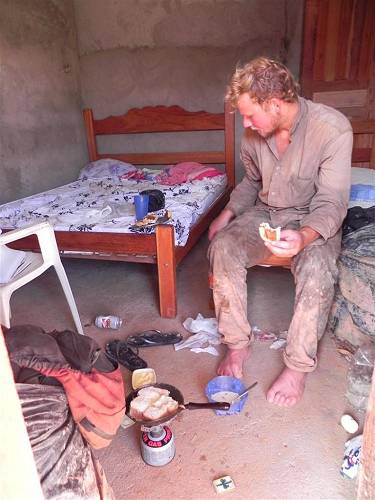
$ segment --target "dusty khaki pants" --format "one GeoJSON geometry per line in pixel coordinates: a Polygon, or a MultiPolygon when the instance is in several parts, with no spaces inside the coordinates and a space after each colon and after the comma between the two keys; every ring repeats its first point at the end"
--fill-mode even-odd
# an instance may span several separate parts
{"type": "MultiPolygon", "coordinates": [[[[271,222],[267,209],[255,207],[248,212],[237,217],[225,228],[218,233],[211,243],[208,252],[211,267],[214,303],[220,332],[223,336],[223,342],[231,349],[239,349],[247,346],[251,340],[251,329],[247,316],[247,269],[259,263],[270,253],[259,236],[258,227],[261,222],[271,222]]],[[[304,372],[314,371],[317,362],[316,358],[318,342],[324,333],[333,297],[337,273],[336,260],[339,254],[341,245],[341,233],[326,241],[320,238],[307,247],[292,259],[292,271],[296,286],[294,312],[289,328],[284,356],[285,365],[293,369],[304,372]]],[[[299,225],[298,219],[284,224],[284,228],[298,229],[299,225]]]]}

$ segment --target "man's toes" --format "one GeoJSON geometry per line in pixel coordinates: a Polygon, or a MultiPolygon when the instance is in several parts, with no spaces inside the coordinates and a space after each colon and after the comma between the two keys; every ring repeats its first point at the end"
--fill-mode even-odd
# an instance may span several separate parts
{"type": "Polygon", "coordinates": [[[284,406],[286,398],[285,397],[283,393],[277,392],[279,393],[276,393],[274,400],[275,403],[280,406],[284,406]]]}
{"type": "Polygon", "coordinates": [[[279,405],[280,394],[279,392],[271,389],[268,393],[269,395],[267,398],[268,402],[279,405]]]}
{"type": "Polygon", "coordinates": [[[269,403],[273,403],[274,401],[275,396],[275,392],[271,389],[267,392],[267,394],[266,398],[269,403]]]}
{"type": "Polygon", "coordinates": [[[242,378],[243,374],[241,369],[237,367],[236,367],[232,370],[233,372],[233,376],[239,379],[242,378]]]}
{"type": "Polygon", "coordinates": [[[217,374],[220,375],[227,375],[227,366],[222,363],[221,363],[218,368],[217,370],[217,374]]]}
{"type": "Polygon", "coordinates": [[[286,398],[286,406],[290,407],[294,406],[297,402],[297,398],[293,396],[286,398]]]}
{"type": "Polygon", "coordinates": [[[218,375],[223,376],[235,376],[231,367],[226,366],[222,367],[220,366],[217,371],[218,375]]]}

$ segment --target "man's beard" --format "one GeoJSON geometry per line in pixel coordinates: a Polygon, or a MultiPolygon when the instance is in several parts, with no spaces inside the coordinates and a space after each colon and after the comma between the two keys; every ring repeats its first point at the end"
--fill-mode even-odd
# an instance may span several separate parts
{"type": "Polygon", "coordinates": [[[280,123],[280,119],[279,114],[278,112],[272,114],[270,126],[268,130],[257,130],[257,133],[262,137],[266,139],[270,137],[276,132],[279,127],[280,123]]]}

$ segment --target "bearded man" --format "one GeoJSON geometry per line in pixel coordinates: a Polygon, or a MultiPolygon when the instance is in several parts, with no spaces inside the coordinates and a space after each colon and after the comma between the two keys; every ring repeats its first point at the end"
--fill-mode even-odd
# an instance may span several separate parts
{"type": "Polygon", "coordinates": [[[208,253],[213,281],[213,294],[219,330],[228,350],[218,369],[218,374],[242,377],[244,362],[249,358],[252,335],[247,315],[247,269],[258,264],[271,255],[291,258],[291,267],[296,287],[294,313],[288,330],[287,343],[283,354],[285,368],[267,392],[267,401],[282,406],[293,406],[302,398],[307,374],[317,367],[317,345],[325,330],[337,278],[336,262],[341,246],[341,226],[348,207],[353,136],[351,126],[347,118],[333,108],[304,99],[298,95],[298,87],[290,71],[280,62],[260,57],[237,69],[232,78],[226,98],[242,116],[244,131],[241,147],[241,159],[245,168],[243,180],[236,186],[226,207],[211,224],[209,230],[210,247],[208,253]],[[274,228],[281,226],[280,241],[264,242],[259,235],[260,223],[267,223],[274,228]]]}

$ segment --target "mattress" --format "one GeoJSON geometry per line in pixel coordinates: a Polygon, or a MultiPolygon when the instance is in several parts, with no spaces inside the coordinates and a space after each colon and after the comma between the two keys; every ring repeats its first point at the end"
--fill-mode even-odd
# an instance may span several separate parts
{"type": "Polygon", "coordinates": [[[176,246],[184,246],[189,236],[189,231],[196,221],[224,191],[227,184],[226,174],[220,176],[187,182],[182,184],[170,186],[161,185],[151,180],[122,180],[116,177],[81,179],[60,187],[0,206],[0,228],[5,229],[13,229],[47,220],[52,224],[55,230],[70,231],[126,233],[137,232],[150,233],[154,232],[155,227],[134,228],[135,214],[133,199],[136,194],[145,189],[159,189],[165,193],[165,208],[170,212],[172,217],[169,223],[174,225],[176,246]]]}

